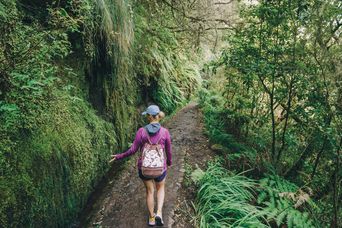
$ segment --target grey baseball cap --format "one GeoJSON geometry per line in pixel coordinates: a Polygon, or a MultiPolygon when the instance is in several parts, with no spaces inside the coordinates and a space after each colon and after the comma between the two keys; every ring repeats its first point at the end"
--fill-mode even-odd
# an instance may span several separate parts
{"type": "Polygon", "coordinates": [[[142,115],[150,114],[151,115],[155,115],[159,114],[160,110],[158,106],[156,105],[150,105],[143,113],[142,111],[142,115]]]}

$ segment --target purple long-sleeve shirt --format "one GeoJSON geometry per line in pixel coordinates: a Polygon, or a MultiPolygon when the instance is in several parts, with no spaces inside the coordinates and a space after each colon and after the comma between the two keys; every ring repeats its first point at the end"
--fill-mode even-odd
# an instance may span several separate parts
{"type": "MultiPolygon", "coordinates": [[[[164,165],[164,169],[166,170],[166,165],[171,167],[172,163],[172,156],[171,143],[171,139],[169,131],[165,128],[161,127],[159,131],[155,134],[149,137],[152,143],[156,143],[159,138],[160,138],[159,144],[161,145],[166,153],[166,157],[164,165]]],[[[139,150],[143,151],[143,147],[146,142],[148,142],[148,138],[146,130],[142,127],[137,131],[134,141],[132,145],[126,152],[119,154],[116,155],[116,159],[119,160],[127,157],[134,154],[135,153],[139,150]]],[[[141,155],[138,160],[138,168],[141,169],[142,164],[142,160],[141,155]]]]}

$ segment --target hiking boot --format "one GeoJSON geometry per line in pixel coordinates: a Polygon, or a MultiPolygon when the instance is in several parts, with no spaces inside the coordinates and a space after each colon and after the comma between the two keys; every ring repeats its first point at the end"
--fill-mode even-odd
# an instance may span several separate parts
{"type": "Polygon", "coordinates": [[[148,226],[155,226],[156,225],[155,216],[151,217],[149,215],[148,220],[148,226]]]}

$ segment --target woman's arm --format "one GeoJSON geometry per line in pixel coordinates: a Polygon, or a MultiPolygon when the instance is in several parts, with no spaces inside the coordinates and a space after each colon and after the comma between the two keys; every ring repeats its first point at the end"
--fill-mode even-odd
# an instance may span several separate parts
{"type": "Polygon", "coordinates": [[[141,127],[137,132],[133,143],[132,145],[126,152],[118,154],[115,155],[115,160],[119,160],[127,157],[132,155],[137,152],[140,147],[141,147],[142,141],[142,133],[143,129],[141,127]]]}
{"type": "Polygon", "coordinates": [[[167,166],[171,166],[172,164],[172,155],[171,140],[170,134],[168,130],[166,130],[166,136],[165,147],[167,159],[167,166]]]}

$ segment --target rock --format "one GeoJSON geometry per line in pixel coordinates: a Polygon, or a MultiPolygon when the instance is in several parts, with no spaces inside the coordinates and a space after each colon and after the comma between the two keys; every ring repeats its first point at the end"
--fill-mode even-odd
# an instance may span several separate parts
{"type": "Polygon", "coordinates": [[[218,144],[212,144],[210,148],[215,151],[218,152],[223,152],[227,150],[222,146],[223,145],[218,144]]]}
{"type": "Polygon", "coordinates": [[[94,227],[95,226],[101,225],[102,221],[98,222],[93,223],[94,227]]]}

